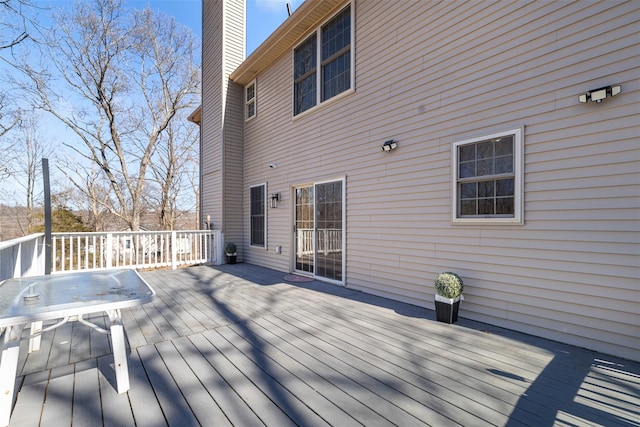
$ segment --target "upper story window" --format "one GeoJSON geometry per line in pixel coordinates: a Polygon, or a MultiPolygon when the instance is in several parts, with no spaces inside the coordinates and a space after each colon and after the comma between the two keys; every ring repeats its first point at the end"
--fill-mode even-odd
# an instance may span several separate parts
{"type": "Polygon", "coordinates": [[[322,27],[322,102],[338,94],[347,90],[351,87],[350,77],[351,63],[351,18],[350,7],[347,7],[330,21],[322,27]]]}
{"type": "Polygon", "coordinates": [[[301,44],[294,49],[294,115],[299,114],[339,94],[348,90],[352,87],[352,53],[351,6],[347,7],[318,29],[301,44]]]}
{"type": "Polygon", "coordinates": [[[317,101],[317,86],[316,82],[317,72],[317,38],[315,33],[294,50],[294,82],[295,114],[298,114],[316,105],[317,101]]]}
{"type": "Polygon", "coordinates": [[[256,116],[257,111],[256,110],[256,84],[255,80],[245,87],[245,120],[248,120],[256,116]]]}
{"type": "Polygon", "coordinates": [[[522,132],[520,128],[515,130],[454,143],[453,154],[454,185],[453,194],[454,210],[453,221],[460,223],[522,223],[523,193],[522,170],[523,151],[522,132]]]}

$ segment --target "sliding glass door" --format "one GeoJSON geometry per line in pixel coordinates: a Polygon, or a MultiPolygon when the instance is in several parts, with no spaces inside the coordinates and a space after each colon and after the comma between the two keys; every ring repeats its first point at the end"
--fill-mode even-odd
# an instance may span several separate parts
{"type": "Polygon", "coordinates": [[[344,191],[344,182],[340,180],[330,182],[320,183],[295,189],[295,214],[294,223],[295,267],[296,271],[305,273],[339,282],[343,282],[343,267],[344,259],[343,255],[344,221],[343,209],[344,191]]]}

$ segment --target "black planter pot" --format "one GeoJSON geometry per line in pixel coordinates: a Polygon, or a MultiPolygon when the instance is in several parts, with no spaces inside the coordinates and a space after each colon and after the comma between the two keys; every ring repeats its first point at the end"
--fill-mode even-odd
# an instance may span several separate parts
{"type": "Polygon", "coordinates": [[[437,321],[446,323],[451,324],[456,322],[458,318],[458,314],[460,302],[460,298],[455,298],[452,303],[435,300],[436,314],[437,321]]]}
{"type": "Polygon", "coordinates": [[[227,260],[227,264],[236,264],[237,255],[226,255],[227,260]]]}

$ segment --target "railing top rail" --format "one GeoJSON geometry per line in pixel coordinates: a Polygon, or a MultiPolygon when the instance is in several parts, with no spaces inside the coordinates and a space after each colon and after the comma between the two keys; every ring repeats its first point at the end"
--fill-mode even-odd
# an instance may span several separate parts
{"type": "Polygon", "coordinates": [[[113,231],[91,232],[56,232],[52,233],[53,236],[88,235],[88,236],[95,235],[95,236],[108,234],[115,235],[120,235],[124,236],[128,235],[145,234],[151,235],[152,234],[163,234],[170,235],[175,232],[176,234],[193,233],[213,233],[215,230],[184,230],[164,231],[160,231],[141,230],[137,231],[113,231]]]}
{"type": "Polygon", "coordinates": [[[15,245],[27,242],[38,239],[44,236],[44,233],[36,233],[25,236],[6,241],[0,241],[0,250],[15,246],[15,245]]]}

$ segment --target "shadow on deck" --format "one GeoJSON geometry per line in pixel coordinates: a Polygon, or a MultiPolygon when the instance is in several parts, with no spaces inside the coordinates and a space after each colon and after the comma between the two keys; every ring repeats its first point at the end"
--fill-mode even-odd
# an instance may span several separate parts
{"type": "MultiPolygon", "coordinates": [[[[199,267],[142,273],[159,295],[153,303],[122,311],[127,339],[131,389],[125,394],[117,395],[109,338],[74,322],[43,336],[41,351],[30,354],[22,347],[16,397],[10,425],[108,425],[145,426],[174,425],[193,426],[382,425],[418,426],[423,425],[577,425],[640,426],[640,363],[629,361],[465,319],[452,326],[436,322],[434,311],[319,282],[286,283],[285,273],[245,264],[216,267],[199,267]]],[[[105,322],[104,316],[93,316],[93,322],[105,322]]]]}

